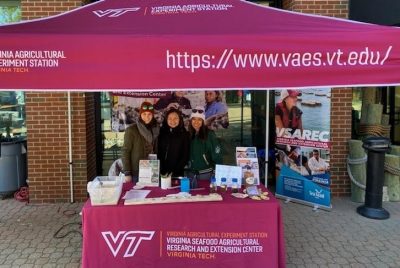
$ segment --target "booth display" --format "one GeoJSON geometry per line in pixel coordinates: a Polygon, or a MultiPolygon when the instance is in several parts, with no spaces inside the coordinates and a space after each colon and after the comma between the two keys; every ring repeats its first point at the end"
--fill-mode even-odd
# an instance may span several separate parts
{"type": "MultiPolygon", "coordinates": [[[[0,89],[47,90],[121,90],[154,91],[175,89],[194,90],[235,88],[270,89],[301,87],[394,85],[400,83],[400,29],[296,13],[258,6],[245,1],[225,0],[217,3],[213,0],[174,0],[170,1],[102,0],[59,16],[0,27],[0,89]]],[[[228,193],[222,193],[223,202],[207,202],[154,204],[123,206],[121,199],[115,206],[93,206],[88,200],[83,209],[83,267],[260,267],[285,267],[283,229],[279,204],[275,198],[264,199],[235,198],[228,193]]],[[[157,188],[151,194],[160,198],[157,188]]]]}
{"type": "Polygon", "coordinates": [[[217,3],[213,0],[177,0],[171,1],[103,0],[52,18],[0,26],[0,45],[1,67],[0,87],[4,89],[32,89],[105,90],[120,89],[124,90],[139,89],[248,88],[329,87],[365,85],[394,85],[400,83],[400,28],[381,26],[340,19],[296,13],[257,5],[246,1],[226,0],[217,3]]]}

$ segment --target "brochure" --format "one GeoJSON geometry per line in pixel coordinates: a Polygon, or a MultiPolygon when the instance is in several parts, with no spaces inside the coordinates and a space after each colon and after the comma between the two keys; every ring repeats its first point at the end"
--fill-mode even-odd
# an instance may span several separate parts
{"type": "Polygon", "coordinates": [[[260,182],[259,169],[259,165],[257,155],[257,151],[256,147],[236,147],[236,160],[237,166],[241,167],[242,171],[242,184],[245,184],[244,180],[249,177],[253,177],[254,179],[254,184],[259,186],[260,182]]]}
{"type": "Polygon", "coordinates": [[[159,186],[159,179],[160,165],[159,160],[140,160],[139,163],[139,176],[138,180],[140,185],[147,186],[159,186]]]}

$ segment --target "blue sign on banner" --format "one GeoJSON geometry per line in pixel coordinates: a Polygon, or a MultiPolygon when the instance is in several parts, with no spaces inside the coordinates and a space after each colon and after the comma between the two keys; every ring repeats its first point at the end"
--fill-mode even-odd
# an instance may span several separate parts
{"type": "Polygon", "coordinates": [[[314,204],[326,207],[330,207],[330,192],[329,188],[320,185],[301,175],[287,167],[283,166],[279,175],[277,183],[276,191],[279,195],[284,196],[290,198],[308,202],[314,204]]]}

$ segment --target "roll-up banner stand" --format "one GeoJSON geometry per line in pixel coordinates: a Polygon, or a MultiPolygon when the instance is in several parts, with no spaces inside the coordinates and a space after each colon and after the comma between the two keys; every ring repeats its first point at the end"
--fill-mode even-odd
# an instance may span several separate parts
{"type": "Polygon", "coordinates": [[[331,209],[330,194],[330,130],[331,88],[320,88],[318,89],[287,90],[285,89],[275,91],[275,119],[276,131],[275,162],[277,182],[276,189],[276,196],[285,199],[325,209],[331,209]]]}

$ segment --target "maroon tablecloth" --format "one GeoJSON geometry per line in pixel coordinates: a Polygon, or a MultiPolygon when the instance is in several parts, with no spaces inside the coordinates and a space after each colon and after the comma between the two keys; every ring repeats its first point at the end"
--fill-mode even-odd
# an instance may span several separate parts
{"type": "MultiPolygon", "coordinates": [[[[231,196],[229,192],[223,195],[223,201],[209,202],[157,204],[123,206],[122,199],[117,206],[92,206],[89,199],[85,204],[82,211],[83,225],[83,237],[82,266],[90,268],[97,267],[195,267],[285,267],[285,248],[280,206],[277,200],[270,194],[270,200],[259,201],[248,199],[238,199],[231,196]]],[[[152,190],[149,197],[157,197],[172,193],[178,192],[178,190],[162,190],[158,188],[147,188],[152,190]]],[[[191,192],[195,194],[206,194],[208,190],[191,192]]],[[[130,189],[133,184],[124,184],[124,190],[130,189]]]]}

